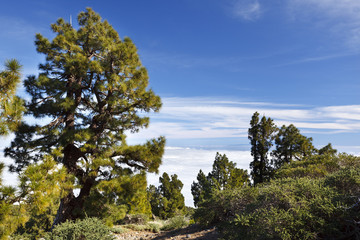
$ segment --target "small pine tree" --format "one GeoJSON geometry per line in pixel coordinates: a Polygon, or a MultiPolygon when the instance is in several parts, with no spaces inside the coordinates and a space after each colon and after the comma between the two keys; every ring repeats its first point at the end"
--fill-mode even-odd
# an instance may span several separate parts
{"type": "MultiPolygon", "coordinates": [[[[24,111],[23,102],[19,97],[15,96],[17,85],[19,84],[21,75],[20,71],[22,66],[15,60],[13,59],[5,62],[5,70],[0,72],[0,136],[6,135],[17,128],[21,120],[23,111],[24,111]]],[[[26,221],[26,217],[24,214],[24,209],[22,206],[13,204],[19,202],[20,198],[16,193],[16,189],[13,187],[3,185],[1,176],[5,167],[4,163],[0,162],[0,239],[7,239],[8,235],[15,231],[17,227],[26,221]]]]}
{"type": "Polygon", "coordinates": [[[185,214],[185,206],[184,197],[181,192],[183,185],[176,174],[169,176],[165,171],[162,176],[159,178],[160,184],[158,188],[152,185],[149,186],[148,191],[149,196],[149,200],[151,204],[153,214],[162,218],[163,219],[167,219],[173,217],[177,214],[185,214]]]}
{"type": "Polygon", "coordinates": [[[232,189],[243,186],[249,182],[249,177],[247,171],[242,169],[236,168],[236,163],[230,161],[225,154],[216,153],[215,159],[214,161],[212,170],[207,176],[200,170],[197,176],[197,182],[194,181],[191,186],[191,190],[193,197],[194,201],[194,205],[197,206],[203,201],[210,198],[212,193],[216,190],[221,191],[227,189],[232,189]]]}
{"type": "Polygon", "coordinates": [[[275,169],[278,169],[285,164],[289,164],[291,162],[295,160],[300,160],[306,157],[311,155],[315,152],[315,148],[312,143],[312,138],[308,138],[299,133],[301,131],[292,124],[288,126],[283,125],[279,130],[275,137],[275,141],[276,149],[272,151],[272,156],[274,157],[272,161],[275,169]]]}
{"type": "Polygon", "coordinates": [[[328,144],[322,148],[319,149],[318,152],[319,155],[324,155],[328,154],[331,155],[335,155],[337,152],[337,150],[333,148],[331,143],[328,144]]]}

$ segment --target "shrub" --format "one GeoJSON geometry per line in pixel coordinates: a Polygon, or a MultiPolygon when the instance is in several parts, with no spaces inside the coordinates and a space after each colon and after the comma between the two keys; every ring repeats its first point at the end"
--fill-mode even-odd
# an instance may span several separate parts
{"type": "Polygon", "coordinates": [[[160,223],[153,222],[146,224],[148,225],[151,232],[158,233],[160,232],[162,225],[160,223]]]}
{"type": "MultiPolygon", "coordinates": [[[[235,217],[226,221],[222,228],[225,239],[317,239],[321,236],[339,236],[339,231],[341,210],[335,200],[339,197],[339,194],[331,188],[325,186],[322,181],[306,178],[300,179],[286,179],[271,182],[270,184],[261,186],[258,190],[258,194],[254,200],[246,205],[242,211],[235,212],[235,217]]],[[[236,202],[236,199],[230,200],[236,202]]]]}
{"type": "Polygon", "coordinates": [[[120,234],[128,232],[129,230],[121,226],[118,226],[111,228],[111,231],[116,234],[120,234]]]}
{"type": "Polygon", "coordinates": [[[258,193],[258,188],[255,188],[248,186],[236,189],[231,189],[223,191],[215,191],[211,198],[207,199],[201,203],[199,207],[195,210],[194,217],[195,222],[199,223],[202,225],[207,226],[224,222],[231,220],[235,217],[235,214],[242,211],[252,203],[255,199],[258,193]]]}
{"type": "Polygon", "coordinates": [[[149,220],[149,216],[145,214],[128,214],[122,219],[121,223],[126,224],[144,224],[148,222],[149,220]]]}
{"type": "Polygon", "coordinates": [[[345,233],[346,223],[355,220],[359,213],[359,209],[351,208],[351,206],[356,206],[356,200],[349,197],[359,186],[359,169],[350,171],[343,170],[321,179],[301,178],[292,179],[290,178],[274,180],[267,184],[263,184],[256,187],[247,187],[234,190],[216,192],[209,200],[202,203],[195,213],[195,219],[204,225],[217,224],[225,239],[293,239],[314,239],[345,236],[350,233],[345,233]]]}
{"type": "Polygon", "coordinates": [[[182,216],[176,216],[172,218],[171,218],[166,221],[164,226],[160,229],[166,231],[178,229],[185,227],[189,225],[189,221],[186,217],[182,216]]]}
{"type": "Polygon", "coordinates": [[[68,221],[56,226],[51,233],[48,234],[45,239],[50,240],[113,240],[114,238],[109,228],[102,223],[99,219],[95,218],[87,218],[82,220],[78,220],[75,222],[68,221]]]}

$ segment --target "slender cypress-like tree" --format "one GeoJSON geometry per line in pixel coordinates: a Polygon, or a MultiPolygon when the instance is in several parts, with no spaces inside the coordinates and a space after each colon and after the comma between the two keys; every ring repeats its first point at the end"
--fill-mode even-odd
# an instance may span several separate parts
{"type": "Polygon", "coordinates": [[[270,179],[272,171],[268,156],[268,153],[273,144],[273,142],[277,128],[271,118],[267,118],[263,116],[260,121],[259,117],[259,113],[255,112],[252,117],[248,131],[248,137],[250,141],[251,145],[251,155],[253,156],[253,160],[250,164],[251,174],[253,181],[255,185],[266,181],[270,179]]]}
{"type": "Polygon", "coordinates": [[[148,126],[150,119],[142,114],[153,111],[158,112],[161,106],[161,100],[148,86],[148,75],[146,69],[142,66],[135,46],[129,38],[120,39],[118,34],[107,21],[103,21],[99,15],[89,8],[85,12],[81,12],[78,16],[78,30],[60,18],[56,23],[51,25],[52,29],[56,36],[51,41],[37,33],[35,42],[38,52],[46,55],[46,62],[40,65],[40,74],[36,76],[30,76],[25,80],[24,84],[31,99],[27,104],[27,114],[39,119],[38,124],[31,125],[23,124],[17,132],[15,138],[10,147],[6,149],[6,155],[11,157],[16,161],[11,170],[20,172],[28,165],[42,160],[46,155],[50,155],[67,170],[68,178],[72,180],[74,186],[65,188],[66,194],[62,197],[53,225],[63,222],[68,219],[75,219],[82,215],[85,200],[89,197],[91,189],[102,181],[120,177],[125,167],[135,171],[139,170],[151,172],[157,172],[164,151],[165,139],[161,137],[147,141],[146,144],[129,146],[126,142],[126,133],[135,132],[148,126]],[[76,197],[73,188],[79,189],[79,193],[76,197]]]}

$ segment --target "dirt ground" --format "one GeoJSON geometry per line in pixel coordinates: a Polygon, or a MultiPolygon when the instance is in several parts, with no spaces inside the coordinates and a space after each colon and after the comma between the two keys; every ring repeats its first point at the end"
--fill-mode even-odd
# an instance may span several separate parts
{"type": "Polygon", "coordinates": [[[140,231],[131,231],[121,234],[117,234],[116,236],[118,240],[169,240],[178,240],[182,239],[191,240],[217,240],[220,236],[218,232],[217,232],[215,228],[207,229],[203,229],[196,225],[193,225],[186,228],[165,232],[156,233],[140,231]]]}

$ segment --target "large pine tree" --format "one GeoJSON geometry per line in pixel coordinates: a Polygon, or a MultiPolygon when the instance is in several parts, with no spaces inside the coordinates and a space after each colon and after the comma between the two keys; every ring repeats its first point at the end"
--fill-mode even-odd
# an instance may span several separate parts
{"type": "Polygon", "coordinates": [[[129,146],[126,142],[126,133],[135,132],[148,126],[150,119],[142,114],[153,111],[158,112],[161,106],[161,100],[148,86],[148,75],[146,69],[142,66],[135,46],[129,38],[120,39],[118,34],[107,21],[103,21],[99,15],[89,8],[85,12],[81,12],[78,16],[78,30],[60,18],[56,23],[51,25],[52,29],[56,36],[51,41],[37,33],[35,42],[38,52],[46,55],[46,62],[40,65],[40,75],[27,77],[24,84],[31,99],[26,105],[27,114],[39,119],[38,124],[30,125],[23,124],[17,132],[16,137],[10,147],[6,149],[6,155],[12,157],[15,161],[12,171],[22,172],[24,167],[42,160],[47,155],[51,155],[58,164],[66,168],[68,177],[73,183],[71,188],[67,183],[66,192],[61,199],[54,225],[69,219],[78,218],[83,213],[84,203],[93,188],[102,181],[120,177],[124,168],[152,172],[157,172],[164,151],[165,139],[161,137],[147,141],[144,145],[129,146]],[[74,195],[74,188],[79,189],[79,195],[74,195]]]}

